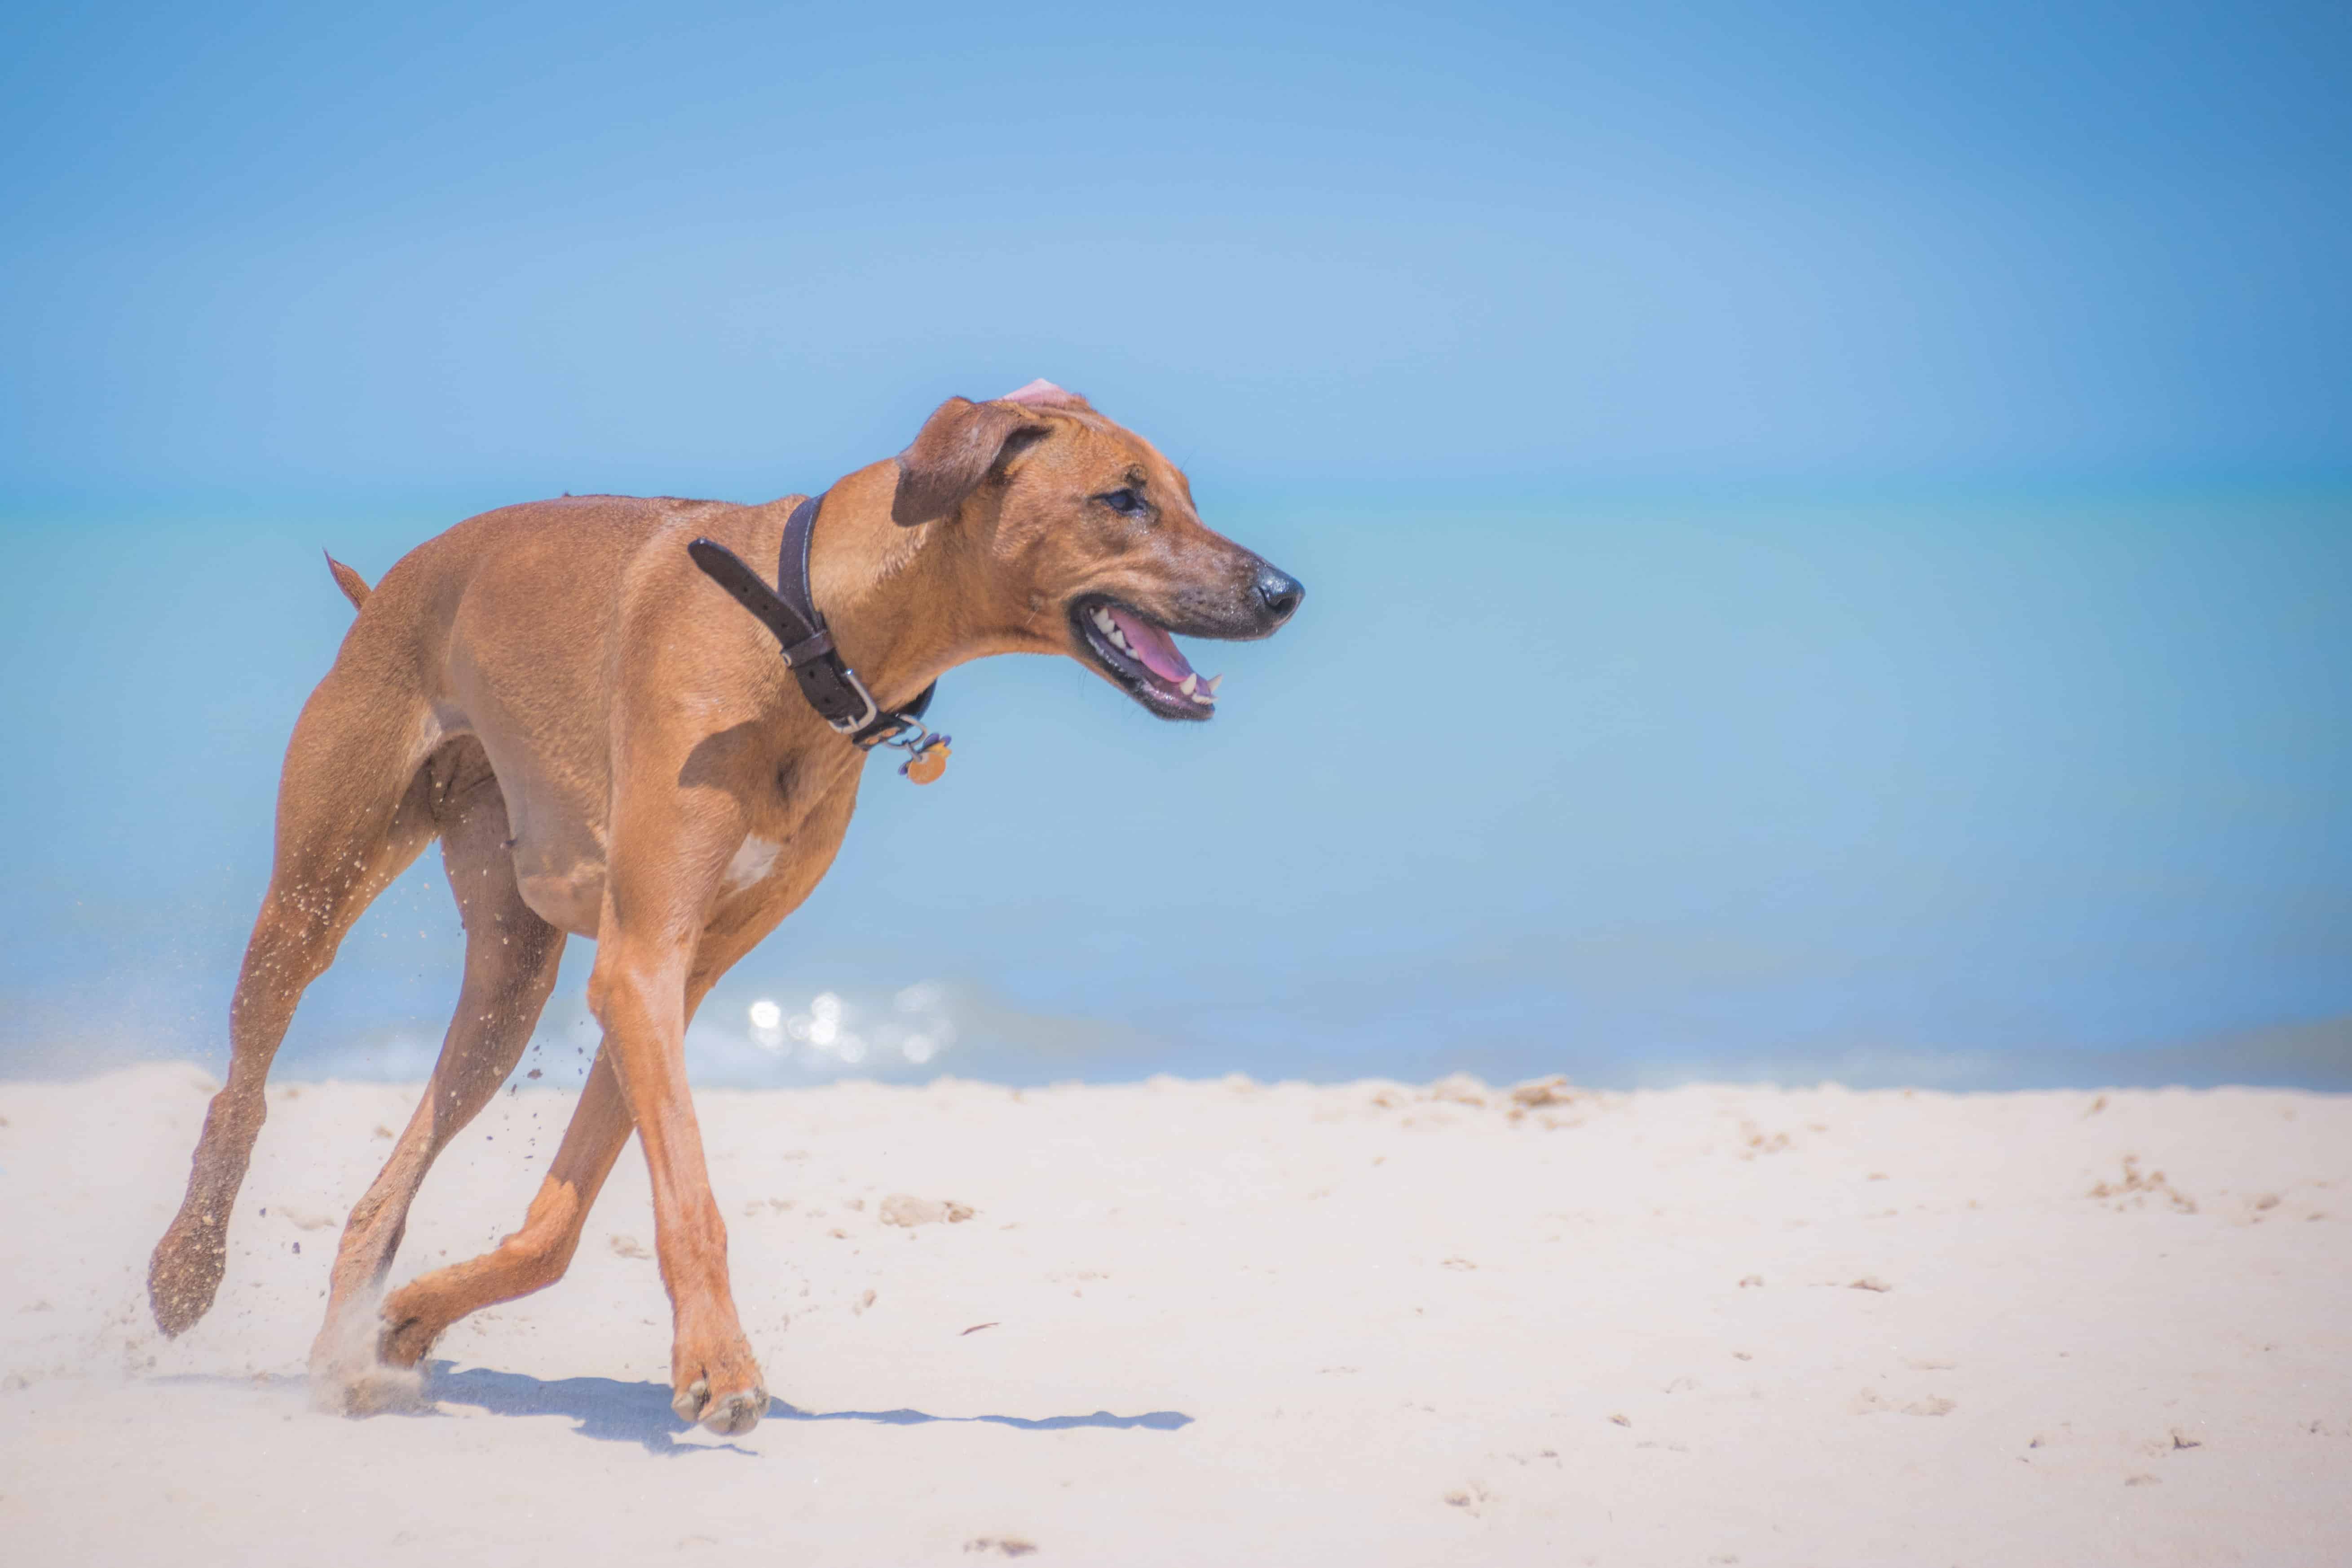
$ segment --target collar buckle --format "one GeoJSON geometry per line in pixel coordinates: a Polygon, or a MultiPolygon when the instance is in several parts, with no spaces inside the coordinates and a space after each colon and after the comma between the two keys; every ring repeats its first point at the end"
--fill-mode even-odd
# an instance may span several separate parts
{"type": "Polygon", "coordinates": [[[910,753],[899,771],[918,784],[932,782],[944,768],[948,737],[932,733],[919,721],[936,688],[927,689],[904,710],[884,711],[858,676],[841,657],[811,595],[808,562],[814,524],[824,497],[805,498],[788,517],[780,552],[778,581],[773,589],[732,552],[708,538],[697,538],[687,546],[695,564],[765,625],[777,638],[783,661],[793,672],[805,699],[829,726],[864,752],[886,744],[910,753]]]}

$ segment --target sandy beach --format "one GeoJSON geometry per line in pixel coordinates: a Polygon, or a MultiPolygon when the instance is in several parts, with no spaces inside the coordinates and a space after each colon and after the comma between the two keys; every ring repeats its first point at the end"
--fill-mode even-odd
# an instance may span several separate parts
{"type": "MultiPolygon", "coordinates": [[[[667,1409],[667,1329],[642,1161],[625,1155],[568,1280],[455,1328],[434,1354],[436,1415],[352,1421],[310,1412],[301,1373],[339,1225],[414,1101],[414,1089],[347,1083],[275,1086],[217,1307],[181,1342],[156,1335],[142,1300],[145,1255],[174,1206],[211,1080],[194,1067],[162,1064],[75,1084],[0,1083],[0,1528],[19,1563],[570,1563],[712,1559],[859,1565],[1009,1559],[1092,1563],[2335,1563],[2352,1560],[2352,1099],[2266,1090],[1951,1095],[1708,1087],[1604,1095],[1552,1088],[1171,1081],[1018,1091],[971,1082],[703,1094],[699,1100],[744,1319],[780,1403],[756,1432],[730,1443],[685,1426],[667,1409]]],[[[425,1185],[394,1279],[489,1246],[516,1222],[570,1107],[561,1091],[503,1093],[425,1185]]]]}

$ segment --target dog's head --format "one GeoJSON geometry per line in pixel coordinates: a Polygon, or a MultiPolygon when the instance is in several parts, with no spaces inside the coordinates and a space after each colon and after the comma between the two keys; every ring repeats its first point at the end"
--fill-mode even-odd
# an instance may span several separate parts
{"type": "Polygon", "coordinates": [[[952,397],[934,413],[900,457],[892,516],[902,525],[938,524],[968,531],[963,547],[982,551],[993,568],[974,590],[995,597],[988,616],[996,635],[1032,652],[1068,652],[1165,720],[1204,720],[1215,711],[1213,685],[1196,674],[1171,635],[1237,641],[1267,637],[1289,619],[1304,595],[1297,581],[1202,524],[1183,474],[1146,440],[1097,413],[1084,398],[1041,381],[988,403],[952,397]]]}

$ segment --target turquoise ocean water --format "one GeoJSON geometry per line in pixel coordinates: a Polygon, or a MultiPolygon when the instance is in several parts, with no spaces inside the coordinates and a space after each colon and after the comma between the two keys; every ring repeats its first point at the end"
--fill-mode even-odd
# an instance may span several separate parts
{"type": "MultiPolygon", "coordinates": [[[[1306,608],[1273,643],[1192,652],[1230,677],[1214,725],[1161,726],[1065,660],[995,660],[952,675],[934,715],[957,739],[948,781],[915,791],[877,764],[831,879],[710,998],[690,1044],[704,1081],[761,1083],[954,1073],[1024,1081],[1244,1072],[1261,1078],[1567,1073],[1615,1084],[1713,1076],[1969,1086],[2230,1080],[2352,1085],[2352,489],[2220,485],[2194,489],[1207,493],[1211,519],[1306,581],[1306,608]]],[[[266,875],[277,762],[295,713],[349,620],[319,550],[378,574],[409,545],[502,495],[435,504],[138,506],[11,513],[0,593],[0,720],[11,758],[0,776],[0,1073],[72,1074],[151,1056],[223,1060],[228,985],[266,875]]],[[[372,910],[298,1016],[280,1069],[297,1075],[411,1077],[425,1069],[456,992],[460,938],[431,855],[372,910]]],[[[595,1038],[580,1000],[592,947],[575,942],[533,1061],[572,1068],[595,1038]]]]}

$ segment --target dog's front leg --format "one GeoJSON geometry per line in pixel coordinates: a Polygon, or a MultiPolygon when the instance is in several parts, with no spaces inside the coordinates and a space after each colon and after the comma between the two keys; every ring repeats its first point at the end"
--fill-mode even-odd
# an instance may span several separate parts
{"type": "Polygon", "coordinates": [[[673,1405],[679,1415],[721,1435],[738,1435],[756,1426],[769,1400],[731,1297],[725,1225],[712,1193],[683,1063],[683,1040],[688,983],[704,912],[730,846],[667,844],[656,850],[642,837],[634,842],[627,869],[616,854],[588,992],[639,1133],[651,1177],[658,1265],[673,1306],[673,1405]],[[711,889],[703,889],[694,868],[705,868],[711,889]]]}

